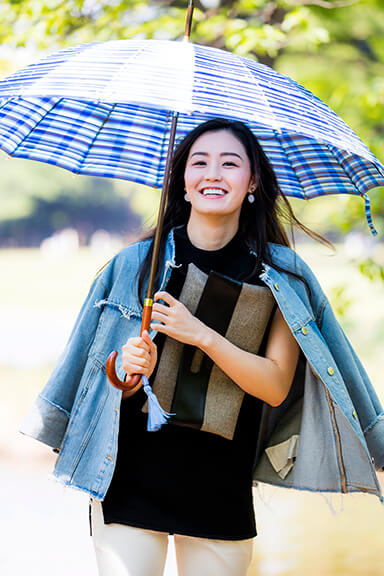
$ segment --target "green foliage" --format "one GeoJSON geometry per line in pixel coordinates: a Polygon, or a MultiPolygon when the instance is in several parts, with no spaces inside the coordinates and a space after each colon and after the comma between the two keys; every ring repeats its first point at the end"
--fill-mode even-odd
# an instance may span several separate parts
{"type": "Polygon", "coordinates": [[[380,264],[372,258],[368,258],[358,263],[358,267],[361,273],[366,276],[369,280],[374,281],[379,281],[384,283],[384,266],[380,264]]]}
{"type": "Polygon", "coordinates": [[[346,321],[348,314],[350,308],[353,303],[353,299],[349,298],[347,294],[348,288],[346,284],[342,283],[341,284],[333,285],[330,291],[330,299],[332,303],[332,306],[336,314],[340,319],[346,321]]]}
{"type": "MultiPolygon", "coordinates": [[[[159,0],[148,3],[140,0],[101,0],[94,2],[79,0],[62,1],[58,0],[4,0],[0,8],[0,39],[18,46],[32,43],[40,49],[52,49],[56,47],[83,42],[121,38],[127,38],[138,35],[149,38],[160,37],[178,38],[183,35],[187,0],[159,0]]],[[[288,44],[288,39],[297,29],[308,31],[311,27],[308,21],[310,14],[305,6],[299,6],[283,0],[272,2],[268,0],[220,0],[216,9],[206,8],[203,2],[196,1],[195,22],[193,36],[194,40],[199,43],[220,45],[221,47],[240,46],[241,52],[252,53],[256,57],[265,53],[276,56],[281,47],[288,44]],[[252,32],[256,37],[251,41],[252,32]]],[[[308,41],[312,41],[314,34],[309,34],[308,41]]]]}

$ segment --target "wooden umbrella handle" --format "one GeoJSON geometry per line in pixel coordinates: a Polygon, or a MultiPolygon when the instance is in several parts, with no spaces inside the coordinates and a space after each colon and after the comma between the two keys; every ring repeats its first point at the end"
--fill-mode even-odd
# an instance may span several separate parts
{"type": "MultiPolygon", "coordinates": [[[[130,391],[139,386],[141,379],[141,374],[133,374],[130,378],[125,381],[121,381],[116,374],[115,364],[118,353],[117,351],[113,351],[108,357],[106,363],[106,374],[111,384],[117,388],[124,391],[130,391]]],[[[145,298],[140,335],[141,337],[145,329],[149,332],[149,330],[152,314],[153,299],[149,298],[145,298]]]]}

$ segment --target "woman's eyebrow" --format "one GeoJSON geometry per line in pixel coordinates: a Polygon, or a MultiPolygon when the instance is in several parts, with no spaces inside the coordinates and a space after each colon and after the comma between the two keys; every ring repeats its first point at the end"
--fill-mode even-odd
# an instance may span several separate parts
{"type": "MultiPolygon", "coordinates": [[[[233,152],[224,152],[219,155],[221,156],[235,156],[242,160],[243,159],[242,156],[237,153],[233,152]]],[[[210,154],[207,152],[202,152],[196,151],[198,152],[194,152],[191,156],[191,158],[196,155],[200,155],[207,156],[210,154]]]]}

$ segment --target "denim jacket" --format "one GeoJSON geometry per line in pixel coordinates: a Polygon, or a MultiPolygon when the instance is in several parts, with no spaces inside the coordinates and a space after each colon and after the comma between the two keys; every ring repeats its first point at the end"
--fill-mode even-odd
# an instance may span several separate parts
{"type": "MultiPolygon", "coordinates": [[[[310,287],[310,295],[302,281],[288,273],[277,271],[273,266],[264,264],[260,278],[270,289],[301,350],[299,361],[289,394],[283,404],[273,407],[263,402],[261,423],[255,423],[258,445],[255,455],[254,482],[262,482],[299,489],[326,492],[366,492],[374,494],[384,501],[376,473],[384,464],[384,412],[366,373],[334,315],[330,305],[317,280],[305,262],[291,248],[271,243],[270,247],[273,263],[304,276],[310,287]]],[[[137,296],[137,272],[148,250],[149,239],[131,244],[115,256],[95,279],[79,314],[67,344],[51,376],[24,420],[20,431],[50,445],[58,454],[53,476],[65,484],[85,491],[97,500],[103,500],[112,478],[117,454],[121,392],[109,384],[105,371],[106,359],[112,350],[120,350],[127,339],[140,333],[142,306],[137,296]]],[[[176,266],[174,237],[172,229],[167,239],[160,290],[165,290],[172,268],[176,266]]],[[[116,362],[117,373],[121,380],[124,375],[120,353],[116,362]]]]}

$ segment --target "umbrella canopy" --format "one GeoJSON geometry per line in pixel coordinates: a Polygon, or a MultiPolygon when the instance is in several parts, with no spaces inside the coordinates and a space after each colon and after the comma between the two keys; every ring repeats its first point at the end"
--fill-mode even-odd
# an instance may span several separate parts
{"type": "Polygon", "coordinates": [[[19,71],[0,82],[0,148],[9,155],[47,162],[70,170],[75,173],[120,178],[160,188],[163,183],[172,113],[178,112],[177,139],[181,138],[199,123],[214,117],[243,120],[256,135],[274,168],[283,192],[288,196],[310,199],[319,195],[347,193],[364,196],[371,232],[376,233],[370,217],[368,192],[371,188],[384,185],[384,167],[349,127],[324,103],[296,82],[255,61],[221,50],[185,42],[153,40],[119,40],[102,43],[91,43],[59,51],[19,71]]]}

